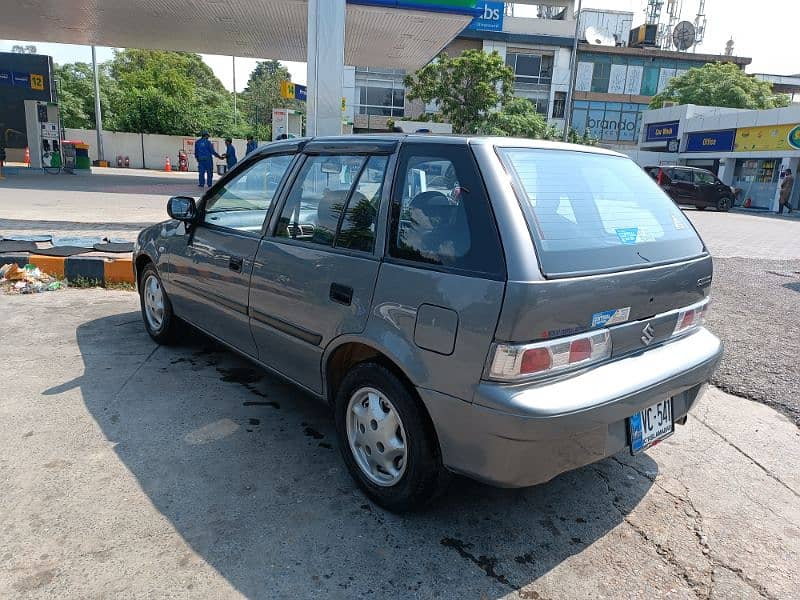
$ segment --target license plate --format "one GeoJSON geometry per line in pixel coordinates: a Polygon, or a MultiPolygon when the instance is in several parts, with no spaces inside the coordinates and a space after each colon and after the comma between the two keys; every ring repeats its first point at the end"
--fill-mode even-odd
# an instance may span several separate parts
{"type": "Polygon", "coordinates": [[[631,453],[636,454],[656,444],[673,433],[674,429],[672,410],[672,399],[668,398],[642,410],[629,418],[629,428],[631,444],[631,453]]]}

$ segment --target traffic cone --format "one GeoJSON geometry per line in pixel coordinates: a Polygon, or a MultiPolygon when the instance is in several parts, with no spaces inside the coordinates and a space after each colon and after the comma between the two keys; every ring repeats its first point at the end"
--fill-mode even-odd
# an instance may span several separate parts
{"type": "Polygon", "coordinates": [[[171,163],[168,155],[166,158],[165,166],[164,168],[165,172],[171,172],[172,170],[171,163]]]}
{"type": "Polygon", "coordinates": [[[29,147],[26,147],[25,150],[24,161],[26,165],[26,166],[30,167],[30,154],[29,147]]]}

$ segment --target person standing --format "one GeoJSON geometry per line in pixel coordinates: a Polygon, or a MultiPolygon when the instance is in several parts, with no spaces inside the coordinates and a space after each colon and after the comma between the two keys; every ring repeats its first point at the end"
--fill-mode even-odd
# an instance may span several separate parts
{"type": "Polygon", "coordinates": [[[794,181],[791,169],[786,169],[783,180],[781,184],[778,214],[782,214],[785,207],[791,214],[792,209],[789,203],[790,202],[794,181]]]}
{"type": "Polygon", "coordinates": [[[233,140],[229,137],[225,139],[226,149],[224,156],[228,170],[232,169],[238,161],[235,148],[233,145],[233,140]]]}
{"type": "Polygon", "coordinates": [[[199,139],[195,141],[194,153],[198,164],[199,180],[200,189],[206,185],[211,188],[213,175],[213,157],[222,158],[215,150],[210,140],[208,131],[203,130],[199,139]]]}
{"type": "Polygon", "coordinates": [[[258,143],[252,135],[248,135],[247,137],[246,152],[246,156],[257,149],[258,143]]]}

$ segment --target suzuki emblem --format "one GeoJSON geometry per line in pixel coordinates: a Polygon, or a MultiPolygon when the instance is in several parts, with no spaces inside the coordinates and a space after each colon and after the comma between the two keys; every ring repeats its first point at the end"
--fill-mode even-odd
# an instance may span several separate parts
{"type": "Polygon", "coordinates": [[[640,339],[645,346],[649,346],[653,340],[655,336],[655,332],[651,325],[648,323],[642,331],[642,335],[640,339]]]}

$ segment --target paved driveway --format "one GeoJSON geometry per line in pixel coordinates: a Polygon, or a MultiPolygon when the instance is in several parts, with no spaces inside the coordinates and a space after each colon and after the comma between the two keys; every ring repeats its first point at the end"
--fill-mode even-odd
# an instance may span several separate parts
{"type": "Polygon", "coordinates": [[[156,347],[143,332],[134,293],[97,290],[71,290],[33,296],[1,296],[0,362],[4,367],[0,411],[0,598],[166,597],[197,598],[565,598],[792,598],[800,587],[800,438],[796,426],[770,409],[711,389],[685,427],[647,454],[634,458],[623,454],[526,490],[501,490],[458,479],[444,498],[427,512],[396,517],[375,507],[357,491],[341,463],[333,427],[325,407],[195,334],[176,348],[156,347]]]}

